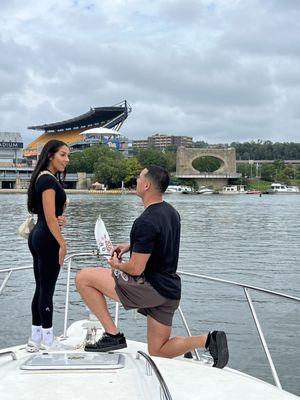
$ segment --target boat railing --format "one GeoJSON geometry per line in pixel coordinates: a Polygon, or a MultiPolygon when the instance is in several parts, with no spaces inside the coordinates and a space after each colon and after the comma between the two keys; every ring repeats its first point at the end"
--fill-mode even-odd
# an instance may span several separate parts
{"type": "MultiPolygon", "coordinates": [[[[300,298],[298,297],[262,288],[237,282],[208,276],[199,274],[191,273],[183,271],[177,271],[179,275],[184,276],[196,278],[233,286],[242,288],[243,290],[253,318],[260,339],[265,353],[270,367],[275,384],[280,390],[282,387],[276,370],[262,329],[250,294],[249,290],[253,290],[259,292],[281,297],[286,299],[300,302],[300,298]]],[[[184,325],[189,336],[191,336],[187,323],[182,312],[181,308],[179,306],[179,312],[182,319],[184,325]]],[[[201,359],[200,358],[196,350],[195,352],[197,360],[201,359]]]]}
{"type": "Polygon", "coordinates": [[[9,356],[11,356],[13,360],[17,360],[17,357],[15,352],[10,350],[8,351],[1,351],[0,353],[0,357],[9,356]]]}
{"type": "Polygon", "coordinates": [[[155,363],[151,357],[142,351],[137,351],[137,355],[136,358],[139,359],[142,357],[146,360],[146,375],[151,376],[153,371],[159,383],[160,387],[160,396],[161,400],[173,400],[167,385],[160,371],[155,363]]]}
{"type": "MultiPolygon", "coordinates": [[[[243,290],[253,318],[257,331],[269,364],[274,381],[276,386],[281,389],[282,387],[269,350],[268,346],[255,309],[250,293],[251,290],[276,296],[290,300],[300,302],[300,298],[298,297],[262,288],[233,281],[183,271],[178,271],[178,275],[200,279],[232,286],[239,287],[243,290]]],[[[67,266],[66,292],[65,303],[63,338],[67,338],[70,289],[70,281],[72,265],[72,261],[76,258],[87,257],[91,257],[108,256],[95,251],[90,252],[73,254],[66,257],[65,262],[67,266]]],[[[13,272],[23,270],[32,269],[32,265],[20,267],[0,269],[0,273],[7,273],[0,287],[0,296],[13,272]]],[[[178,310],[184,326],[188,335],[192,336],[187,322],[180,306],[178,310]]],[[[115,322],[118,326],[119,307],[119,303],[116,302],[115,311],[115,322]]],[[[201,358],[195,349],[195,355],[197,360],[201,360],[201,358]]]]}

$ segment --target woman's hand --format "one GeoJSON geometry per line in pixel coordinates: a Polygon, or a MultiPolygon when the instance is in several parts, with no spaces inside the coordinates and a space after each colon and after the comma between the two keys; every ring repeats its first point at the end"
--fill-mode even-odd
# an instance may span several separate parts
{"type": "Polygon", "coordinates": [[[62,244],[61,246],[60,244],[59,253],[59,263],[60,267],[63,267],[65,257],[67,252],[66,245],[67,244],[62,244]]]}
{"type": "Polygon", "coordinates": [[[58,215],[57,219],[60,229],[62,230],[66,224],[67,220],[66,219],[63,215],[59,216],[58,215]]]}

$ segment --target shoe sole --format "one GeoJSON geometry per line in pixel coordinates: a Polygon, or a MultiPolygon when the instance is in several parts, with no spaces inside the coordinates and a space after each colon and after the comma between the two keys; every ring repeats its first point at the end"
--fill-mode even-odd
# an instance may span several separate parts
{"type": "Polygon", "coordinates": [[[106,347],[102,349],[100,348],[94,348],[96,349],[90,348],[84,348],[84,351],[89,352],[105,352],[117,350],[122,349],[127,347],[127,344],[119,344],[121,345],[106,347]]]}
{"type": "Polygon", "coordinates": [[[30,353],[36,353],[40,351],[39,347],[29,346],[27,344],[26,349],[26,351],[30,353]]]}
{"type": "Polygon", "coordinates": [[[229,355],[228,350],[227,341],[225,332],[221,331],[218,331],[216,335],[216,345],[218,353],[218,359],[213,365],[213,367],[220,368],[224,368],[227,364],[229,359],[229,355]]]}

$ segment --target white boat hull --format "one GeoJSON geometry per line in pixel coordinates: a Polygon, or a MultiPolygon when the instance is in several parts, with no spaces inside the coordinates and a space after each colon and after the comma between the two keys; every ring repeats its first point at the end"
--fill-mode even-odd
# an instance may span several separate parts
{"type": "MultiPolygon", "coordinates": [[[[0,357],[0,386],[1,400],[32,400],[36,398],[40,400],[72,400],[85,400],[95,398],[121,400],[150,400],[160,399],[160,388],[156,377],[152,372],[150,376],[144,358],[137,359],[137,350],[147,351],[145,342],[128,341],[128,347],[117,352],[125,356],[125,367],[119,369],[89,370],[47,370],[24,371],[19,367],[32,355],[26,352],[24,345],[5,349],[15,351],[18,360],[12,360],[9,355],[0,357]]],[[[179,357],[175,359],[168,359],[153,357],[154,361],[159,369],[169,389],[173,400],[180,400],[203,399],[209,400],[222,399],[238,400],[245,399],[250,400],[267,399],[278,400],[297,399],[297,397],[278,389],[274,386],[229,368],[222,370],[210,367],[203,362],[179,357]]],[[[83,350],[82,346],[86,332],[85,326],[89,321],[78,321],[69,327],[67,343],[78,348],[65,354],[72,354],[79,357],[83,350]]]]}

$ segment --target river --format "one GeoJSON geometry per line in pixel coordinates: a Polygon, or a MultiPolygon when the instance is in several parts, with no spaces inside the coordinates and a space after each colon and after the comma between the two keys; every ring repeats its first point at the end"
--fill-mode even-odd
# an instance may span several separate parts
{"type": "MultiPolygon", "coordinates": [[[[300,297],[300,270],[299,266],[300,254],[300,195],[235,195],[192,196],[179,194],[166,195],[166,200],[176,207],[182,217],[182,233],[179,269],[254,285],[300,297]]],[[[216,328],[227,331],[230,353],[229,366],[271,382],[273,379],[242,289],[221,284],[183,278],[183,294],[181,306],[193,334],[200,334],[216,328]]],[[[96,246],[93,233],[95,220],[100,212],[114,243],[127,241],[132,223],[143,209],[140,199],[133,195],[96,195],[72,194],[67,212],[68,223],[65,229],[69,253],[94,250],[96,246]]],[[[300,304],[265,294],[250,292],[283,387],[287,390],[300,395],[299,335],[300,319],[300,304]]],[[[23,271],[12,276],[0,299],[0,348],[26,342],[30,329],[30,306],[34,283],[31,271],[23,271]]],[[[1,213],[0,228],[1,239],[0,248],[0,268],[32,264],[26,241],[16,234],[17,228],[26,216],[26,196],[22,194],[0,194],[0,209],[1,213]]],[[[145,341],[145,318],[120,309],[120,328],[128,338],[145,341]]],[[[57,334],[62,332],[66,273],[62,271],[56,288],[54,325],[57,334]]],[[[88,313],[76,290],[72,278],[70,310],[70,321],[86,317],[88,313]]],[[[178,314],[174,319],[174,334],[186,334],[178,314]]],[[[98,265],[99,260],[78,260],[75,264],[78,269],[86,265],[98,265]]]]}

